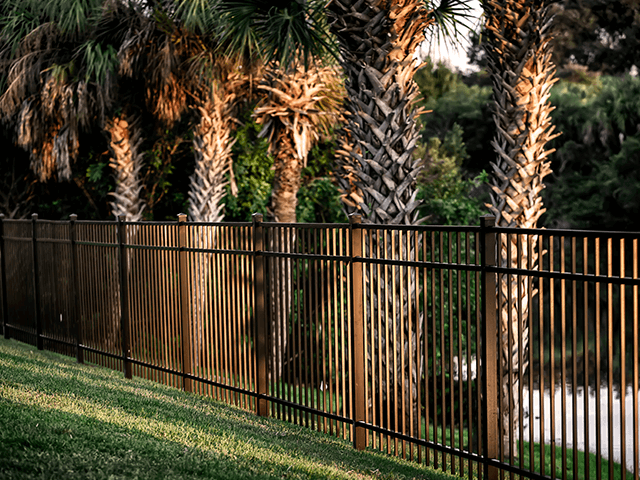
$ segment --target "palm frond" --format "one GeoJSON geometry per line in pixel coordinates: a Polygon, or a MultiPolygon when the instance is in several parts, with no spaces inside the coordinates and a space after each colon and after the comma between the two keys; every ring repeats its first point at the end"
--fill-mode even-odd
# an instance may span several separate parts
{"type": "Polygon", "coordinates": [[[329,55],[337,56],[337,47],[329,34],[322,3],[318,1],[300,2],[296,0],[282,1],[276,4],[258,1],[245,0],[241,1],[221,1],[218,7],[222,19],[220,33],[221,43],[225,46],[227,54],[231,53],[254,56],[259,55],[265,63],[277,62],[283,69],[292,66],[300,54],[306,68],[316,58],[324,59],[329,55]]]}
{"type": "Polygon", "coordinates": [[[0,27],[1,31],[0,36],[4,42],[3,55],[10,56],[14,55],[21,41],[26,37],[44,22],[44,13],[42,9],[37,6],[36,2],[31,1],[9,0],[4,0],[1,5],[3,15],[0,18],[0,27]]]}
{"type": "Polygon", "coordinates": [[[99,18],[103,3],[103,0],[49,0],[44,3],[44,12],[48,20],[56,23],[63,34],[68,35],[74,35],[81,34],[86,31],[95,19],[99,18]]]}
{"type": "Polygon", "coordinates": [[[216,26],[217,22],[215,15],[215,2],[208,0],[177,0],[175,10],[172,17],[179,21],[186,29],[201,34],[212,33],[216,26]]]}
{"type": "Polygon", "coordinates": [[[430,12],[429,16],[433,21],[432,27],[424,34],[430,45],[437,44],[442,44],[447,47],[459,44],[461,37],[460,31],[461,27],[467,30],[472,29],[475,18],[472,14],[472,0],[440,0],[439,2],[432,0],[422,0],[430,12]]]}
{"type": "Polygon", "coordinates": [[[221,43],[226,45],[225,54],[235,53],[252,57],[260,51],[258,39],[256,35],[255,22],[261,13],[259,7],[253,2],[222,2],[219,8],[221,19],[221,27],[219,32],[221,43]]]}
{"type": "Polygon", "coordinates": [[[84,69],[85,81],[90,82],[91,81],[100,84],[104,83],[108,75],[112,75],[117,71],[118,63],[118,55],[116,49],[111,45],[104,45],[94,40],[88,40],[81,45],[77,51],[84,69]]]}

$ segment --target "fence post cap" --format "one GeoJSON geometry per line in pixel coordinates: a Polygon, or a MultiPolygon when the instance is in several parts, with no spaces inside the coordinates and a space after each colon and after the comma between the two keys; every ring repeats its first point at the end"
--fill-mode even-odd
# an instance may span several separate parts
{"type": "Polygon", "coordinates": [[[36,213],[34,213],[31,215],[32,219],[33,220],[37,220],[38,218],[38,214],[36,213]]]}
{"type": "Polygon", "coordinates": [[[361,224],[362,222],[362,215],[358,213],[353,213],[348,216],[349,220],[349,223],[353,225],[354,224],[361,224]]]}
{"type": "Polygon", "coordinates": [[[481,226],[486,228],[487,227],[491,227],[495,226],[495,222],[496,218],[494,215],[488,214],[480,217],[481,222],[481,226]]]}
{"type": "Polygon", "coordinates": [[[124,214],[119,214],[121,215],[117,215],[117,220],[120,222],[125,222],[126,220],[126,215],[124,214]]]}
{"type": "Polygon", "coordinates": [[[254,224],[263,222],[263,214],[261,213],[253,213],[252,216],[252,221],[254,224]]]}
{"type": "Polygon", "coordinates": [[[69,217],[70,221],[74,222],[77,221],[78,215],[76,214],[71,214],[69,217]]]}
{"type": "Polygon", "coordinates": [[[179,223],[180,222],[186,222],[187,218],[187,214],[181,213],[180,213],[177,215],[179,223]]]}
{"type": "Polygon", "coordinates": [[[4,214],[0,214],[0,221],[3,221],[5,219],[5,215],[4,214]]]}

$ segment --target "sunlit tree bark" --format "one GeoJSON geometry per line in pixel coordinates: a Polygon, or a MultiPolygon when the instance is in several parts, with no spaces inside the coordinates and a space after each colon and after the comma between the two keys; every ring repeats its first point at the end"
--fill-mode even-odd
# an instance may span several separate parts
{"type": "MultiPolygon", "coordinates": [[[[545,0],[487,0],[483,5],[486,20],[484,49],[487,53],[494,94],[494,121],[498,130],[492,144],[498,156],[492,164],[494,173],[491,184],[493,202],[488,206],[496,217],[496,225],[506,227],[536,228],[538,219],[544,213],[541,192],[544,187],[543,178],[551,172],[548,156],[554,151],[545,149],[547,144],[554,137],[550,114],[553,109],[549,102],[550,89],[555,82],[555,68],[551,60],[550,2],[545,0]]],[[[527,277],[503,276],[499,286],[500,339],[502,344],[500,360],[503,374],[501,391],[503,446],[505,454],[517,455],[516,433],[522,414],[519,392],[519,372],[528,369],[529,328],[528,321],[531,298],[535,293],[527,277]]],[[[499,260],[502,267],[535,269],[539,257],[537,236],[527,235],[514,236],[509,243],[504,238],[499,246],[499,260]],[[518,249],[518,237],[522,245],[518,249]]]]}

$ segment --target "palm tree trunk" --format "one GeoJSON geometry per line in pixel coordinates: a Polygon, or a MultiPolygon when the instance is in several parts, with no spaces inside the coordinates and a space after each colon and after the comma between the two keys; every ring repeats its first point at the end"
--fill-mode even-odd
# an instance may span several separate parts
{"type": "Polygon", "coordinates": [[[231,137],[231,129],[230,113],[224,102],[215,94],[212,99],[203,106],[197,107],[200,114],[200,122],[195,130],[193,144],[196,163],[194,174],[190,178],[189,203],[189,215],[192,220],[198,222],[222,222],[224,217],[222,200],[226,193],[226,187],[231,184],[233,192],[235,185],[233,178],[232,159],[231,151],[234,141],[231,137]]]}
{"type": "Polygon", "coordinates": [[[428,24],[425,9],[418,0],[394,1],[353,1],[332,1],[328,6],[332,32],[337,36],[340,44],[342,66],[346,75],[347,98],[345,103],[348,123],[342,142],[342,150],[338,153],[336,177],[348,211],[360,211],[368,222],[394,224],[412,224],[418,220],[418,203],[415,182],[420,169],[419,161],[412,154],[421,135],[415,121],[419,113],[412,105],[419,91],[412,77],[419,66],[413,58],[417,46],[423,37],[422,33],[428,24]]]}
{"type": "MultiPolygon", "coordinates": [[[[142,221],[142,213],[145,207],[145,203],[141,197],[142,184],[140,178],[140,172],[143,162],[143,154],[140,150],[142,141],[137,123],[133,116],[127,117],[123,114],[108,121],[105,126],[105,131],[108,135],[109,148],[113,156],[109,164],[114,170],[116,181],[116,191],[110,193],[114,199],[110,202],[113,215],[117,217],[124,214],[126,222],[137,222],[142,221]]],[[[120,335],[118,323],[112,323],[106,340],[108,347],[114,348],[120,335]]],[[[112,305],[117,310],[113,314],[112,319],[120,319],[120,290],[116,289],[112,305]]],[[[127,229],[126,243],[132,243],[137,234],[135,230],[127,229]]],[[[136,278],[132,276],[131,257],[128,256],[130,283],[136,278]]]]}
{"type": "Polygon", "coordinates": [[[272,208],[275,222],[294,223],[296,219],[297,196],[301,183],[301,174],[303,166],[303,159],[298,158],[293,140],[284,128],[274,127],[278,129],[274,135],[274,149],[277,153],[275,160],[275,169],[274,182],[272,194],[272,208]]]}
{"type": "MultiPolygon", "coordinates": [[[[328,5],[331,30],[339,40],[342,66],[346,75],[347,98],[345,102],[348,121],[338,154],[336,177],[347,211],[361,213],[365,222],[389,224],[414,224],[419,222],[416,180],[422,166],[412,154],[421,135],[415,121],[420,112],[413,107],[419,91],[413,76],[418,67],[414,54],[429,23],[424,6],[418,0],[383,1],[333,0],[328,5]]],[[[406,354],[403,338],[413,343],[423,321],[422,314],[408,322],[409,305],[417,294],[414,279],[409,279],[410,286],[405,290],[405,279],[389,274],[385,280],[366,277],[367,311],[367,326],[397,360],[382,366],[384,373],[375,388],[381,388],[387,404],[393,404],[392,396],[405,385],[404,399],[415,399],[416,391],[408,391],[412,382],[401,380],[417,378],[417,371],[406,361],[404,372],[402,359],[406,354]],[[380,291],[383,299],[371,298],[370,291],[380,291]],[[398,307],[396,301],[401,299],[403,304],[398,307]],[[411,324],[414,331],[406,330],[411,324]]],[[[417,402],[409,400],[409,405],[393,405],[394,429],[404,431],[414,427],[418,417],[417,402]]],[[[368,253],[379,251],[388,258],[397,258],[399,244],[393,249],[386,239],[371,236],[366,239],[365,247],[368,253]]],[[[404,245],[404,252],[420,247],[404,245]]],[[[374,351],[373,345],[368,345],[368,352],[374,351]]]]}
{"type": "MultiPolygon", "coordinates": [[[[224,218],[224,205],[222,201],[227,191],[227,186],[231,185],[233,193],[235,188],[232,165],[232,147],[234,142],[231,137],[232,127],[230,102],[221,98],[215,91],[204,104],[198,107],[200,121],[194,132],[193,144],[196,162],[194,174],[190,177],[189,204],[189,217],[196,222],[222,222],[224,218]]],[[[211,290],[218,278],[224,278],[225,272],[219,272],[212,268],[214,256],[210,253],[201,253],[199,261],[192,263],[192,308],[193,348],[196,354],[193,360],[195,365],[200,365],[200,356],[204,349],[203,340],[205,333],[205,328],[208,324],[206,302],[214,294],[211,290]]],[[[192,248],[211,249],[216,247],[215,242],[218,226],[201,226],[190,238],[192,248]]]]}
{"type": "MultiPolygon", "coordinates": [[[[312,65],[307,69],[295,65],[287,71],[282,71],[274,64],[270,64],[258,89],[267,94],[253,113],[258,122],[264,125],[263,132],[270,135],[270,150],[275,155],[275,174],[271,206],[275,222],[292,223],[296,221],[297,196],[301,183],[301,174],[309,152],[319,137],[319,133],[335,123],[338,112],[337,106],[341,97],[340,83],[333,68],[312,65]]],[[[273,381],[279,381],[282,377],[286,352],[293,297],[293,263],[291,258],[272,259],[271,267],[274,280],[271,284],[270,298],[272,315],[271,324],[271,345],[273,356],[273,381]]],[[[296,233],[290,230],[274,228],[275,235],[268,240],[270,248],[283,253],[290,253],[296,241],[296,233]]]]}
{"type": "MultiPolygon", "coordinates": [[[[289,129],[279,125],[272,125],[276,130],[273,134],[272,140],[273,150],[277,152],[275,159],[275,167],[274,184],[272,192],[272,209],[275,221],[285,223],[296,223],[297,194],[301,184],[301,175],[304,159],[299,158],[289,129]]],[[[293,270],[293,261],[289,258],[275,258],[272,264],[274,282],[270,282],[271,322],[271,346],[273,362],[273,381],[277,382],[282,380],[286,351],[288,344],[288,338],[290,311],[292,306],[293,270]]],[[[295,242],[295,233],[291,232],[288,236],[285,229],[276,229],[272,232],[279,237],[270,237],[270,249],[288,253],[292,251],[291,247],[295,242]]]]}
{"type": "MultiPolygon", "coordinates": [[[[486,41],[485,45],[493,86],[495,105],[494,116],[497,132],[492,144],[497,154],[496,162],[492,163],[494,174],[492,185],[492,205],[487,205],[496,216],[496,225],[504,227],[536,228],[537,222],[544,211],[540,194],[544,187],[543,178],[551,172],[550,164],[546,159],[553,150],[545,150],[547,142],[554,138],[550,114],[553,109],[548,102],[551,87],[555,82],[555,68],[551,60],[549,1],[543,0],[491,0],[483,4],[486,18],[486,41]]],[[[529,279],[504,275],[498,287],[501,301],[498,305],[501,319],[500,337],[502,345],[501,368],[503,373],[501,393],[503,440],[504,455],[517,455],[517,433],[521,416],[519,373],[527,370],[526,354],[529,344],[529,305],[535,293],[529,279]]],[[[534,269],[538,260],[537,236],[525,235],[501,236],[500,250],[500,263],[501,267],[534,269]],[[518,236],[522,245],[518,249],[518,236]]]]}
{"type": "Polygon", "coordinates": [[[113,156],[109,165],[114,169],[116,180],[116,191],[111,193],[114,199],[111,203],[112,214],[116,216],[125,215],[126,221],[133,222],[141,221],[145,204],[141,196],[142,185],[140,177],[140,173],[143,163],[143,153],[140,149],[142,141],[137,123],[132,117],[127,118],[124,114],[108,122],[105,129],[109,137],[109,148],[113,156]]]}

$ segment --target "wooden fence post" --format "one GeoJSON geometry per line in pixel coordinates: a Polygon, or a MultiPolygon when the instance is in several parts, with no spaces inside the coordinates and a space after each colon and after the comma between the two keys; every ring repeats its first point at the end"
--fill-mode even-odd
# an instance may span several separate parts
{"type": "MultiPolygon", "coordinates": [[[[179,281],[180,295],[181,317],[182,358],[182,372],[186,375],[192,375],[191,348],[192,350],[190,325],[191,315],[189,292],[188,260],[186,248],[187,246],[187,228],[186,224],[187,214],[178,214],[178,221],[179,261],[179,281]]],[[[192,379],[183,376],[183,390],[189,392],[193,392],[193,384],[192,379]]]]}
{"type": "Polygon", "coordinates": [[[34,295],[35,320],[36,332],[36,343],[38,351],[43,349],[42,327],[40,307],[40,289],[38,273],[37,237],[37,224],[38,214],[33,213],[32,216],[32,268],[34,295]]]}
{"type": "Polygon", "coordinates": [[[119,263],[120,294],[121,306],[121,333],[123,356],[123,369],[125,378],[132,379],[132,368],[130,360],[131,356],[130,333],[129,323],[128,288],[128,281],[129,275],[127,257],[128,256],[125,247],[126,240],[125,221],[125,214],[118,216],[118,241],[119,263]]]}
{"type": "Polygon", "coordinates": [[[70,217],[70,233],[72,269],[72,287],[74,316],[73,314],[76,340],[76,357],[78,363],[84,363],[84,352],[82,348],[82,335],[81,314],[79,304],[79,291],[78,266],[78,259],[76,239],[76,227],[77,215],[73,213],[70,217]]]}
{"type": "Polygon", "coordinates": [[[482,399],[484,415],[483,422],[483,456],[485,460],[484,467],[484,478],[494,480],[499,478],[499,469],[488,465],[487,459],[497,459],[499,454],[499,439],[498,378],[498,357],[499,345],[497,315],[497,300],[496,273],[488,272],[486,267],[496,266],[496,233],[490,230],[495,224],[495,217],[491,215],[481,216],[481,269],[482,325],[482,372],[484,394],[482,399]]]}
{"type": "Polygon", "coordinates": [[[6,278],[6,265],[5,261],[6,257],[6,252],[4,240],[4,222],[5,216],[0,213],[0,273],[1,277],[0,279],[2,286],[2,306],[3,328],[4,338],[9,339],[10,337],[8,329],[8,304],[6,278]]]}
{"type": "MultiPolygon", "coordinates": [[[[265,307],[266,303],[265,299],[266,291],[264,257],[262,253],[264,246],[263,236],[264,232],[262,224],[263,218],[262,214],[256,213],[252,215],[254,276],[254,316],[256,328],[256,335],[255,348],[257,376],[256,381],[256,390],[258,395],[266,395],[268,392],[268,383],[267,360],[268,351],[267,344],[267,319],[265,307]]],[[[269,406],[268,401],[264,398],[259,396],[256,403],[256,414],[260,416],[268,416],[269,412],[269,406]]]]}
{"type": "Polygon", "coordinates": [[[364,450],[366,446],[366,428],[358,426],[358,422],[365,422],[366,418],[365,378],[364,373],[365,366],[364,325],[363,284],[362,253],[362,230],[360,226],[363,218],[358,214],[350,214],[349,219],[350,223],[351,255],[350,265],[351,273],[351,293],[353,340],[353,378],[352,382],[354,390],[353,420],[355,421],[354,447],[358,450],[364,450]]]}

